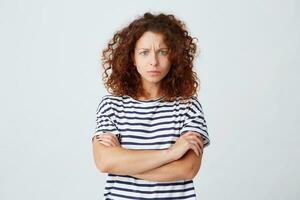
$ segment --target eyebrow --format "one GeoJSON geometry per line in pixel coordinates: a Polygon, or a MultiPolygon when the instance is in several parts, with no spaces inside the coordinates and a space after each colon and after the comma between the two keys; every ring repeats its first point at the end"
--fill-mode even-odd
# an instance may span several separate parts
{"type": "MultiPolygon", "coordinates": [[[[166,47],[162,47],[164,48],[160,48],[157,50],[163,50],[164,49],[168,50],[170,48],[166,47]]],[[[140,48],[137,50],[149,50],[151,49],[145,48],[140,48]]]]}

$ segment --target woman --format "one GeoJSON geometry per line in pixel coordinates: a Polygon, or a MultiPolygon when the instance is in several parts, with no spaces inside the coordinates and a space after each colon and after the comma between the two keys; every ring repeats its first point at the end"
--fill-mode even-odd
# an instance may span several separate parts
{"type": "Polygon", "coordinates": [[[188,33],[183,22],[171,15],[146,13],[141,17],[136,19],[126,27],[116,33],[103,53],[104,81],[106,87],[111,94],[103,96],[97,109],[96,130],[93,136],[93,153],[96,166],[101,172],[108,173],[104,193],[104,199],[196,199],[193,179],[199,171],[203,154],[203,148],[210,144],[202,108],[196,96],[198,85],[196,73],[192,71],[196,45],[188,33]]]}

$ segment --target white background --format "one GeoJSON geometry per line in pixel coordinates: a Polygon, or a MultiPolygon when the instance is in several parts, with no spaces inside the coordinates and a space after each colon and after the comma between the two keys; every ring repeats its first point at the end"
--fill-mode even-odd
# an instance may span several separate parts
{"type": "Polygon", "coordinates": [[[95,112],[100,99],[106,92],[101,80],[100,65],[100,53],[115,32],[146,11],[153,11],[174,14],[186,23],[192,36],[199,39],[198,46],[201,51],[195,63],[201,82],[199,97],[205,113],[212,145],[205,149],[201,168],[195,180],[195,185],[198,199],[213,200],[259,200],[300,199],[299,148],[300,137],[299,94],[300,36],[299,1],[293,0],[227,0],[194,1],[186,0],[119,1],[29,0],[0,0],[0,107],[1,133],[0,148],[0,200],[64,200],[101,199],[105,181],[105,175],[96,170],[92,156],[91,136],[95,125],[95,112]]]}

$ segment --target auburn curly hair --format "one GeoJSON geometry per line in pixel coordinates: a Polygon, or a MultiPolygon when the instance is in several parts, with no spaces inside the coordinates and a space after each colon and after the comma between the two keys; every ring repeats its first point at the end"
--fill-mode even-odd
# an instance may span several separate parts
{"type": "Polygon", "coordinates": [[[128,95],[136,99],[144,95],[140,76],[131,58],[134,52],[137,40],[147,31],[163,34],[164,36],[164,41],[170,50],[170,57],[171,67],[169,72],[161,81],[161,90],[164,96],[164,100],[171,101],[177,98],[182,99],[187,99],[198,93],[197,92],[199,82],[197,75],[193,70],[193,62],[197,48],[194,41],[198,38],[192,38],[187,31],[185,23],[179,20],[172,14],[167,15],[162,13],[155,15],[148,12],[133,21],[126,27],[116,32],[102,53],[102,65],[104,69],[102,76],[105,86],[109,93],[118,96],[128,95]]]}

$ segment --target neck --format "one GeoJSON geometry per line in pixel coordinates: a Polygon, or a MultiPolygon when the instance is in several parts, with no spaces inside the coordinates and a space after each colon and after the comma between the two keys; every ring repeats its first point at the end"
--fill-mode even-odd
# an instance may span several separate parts
{"type": "Polygon", "coordinates": [[[156,84],[157,85],[153,85],[149,86],[151,85],[145,86],[145,84],[143,88],[144,90],[144,96],[142,96],[138,99],[142,100],[153,99],[157,99],[161,97],[160,85],[156,84]]]}

